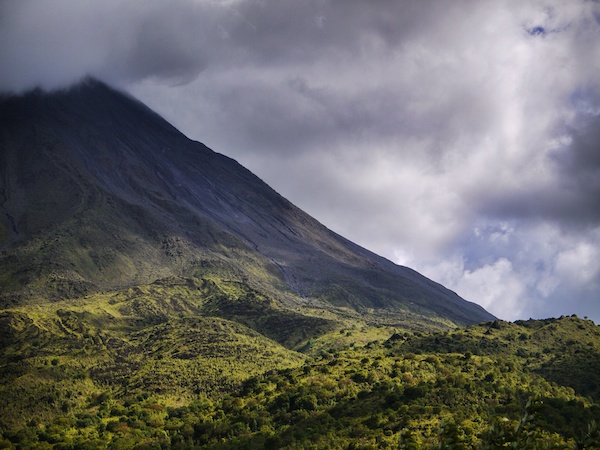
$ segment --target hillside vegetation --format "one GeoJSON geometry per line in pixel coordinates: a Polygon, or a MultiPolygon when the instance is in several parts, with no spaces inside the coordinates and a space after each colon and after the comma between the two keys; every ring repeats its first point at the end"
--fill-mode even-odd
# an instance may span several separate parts
{"type": "Polygon", "coordinates": [[[598,417],[600,336],[594,323],[574,317],[508,324],[410,268],[399,266],[341,237],[299,209],[238,163],[184,136],[143,104],[91,78],[69,89],[48,93],[36,91],[0,99],[0,448],[36,449],[297,448],[590,448],[598,443],[593,419],[598,417]]]}
{"type": "Polygon", "coordinates": [[[600,448],[594,421],[600,415],[600,330],[592,321],[571,317],[510,323],[497,321],[459,329],[429,333],[364,322],[355,317],[320,317],[318,308],[312,315],[279,311],[277,305],[246,286],[217,279],[185,279],[175,278],[112,294],[101,295],[67,304],[58,303],[3,311],[0,316],[2,354],[0,403],[1,433],[0,448],[266,448],[457,448],[600,448]]]}

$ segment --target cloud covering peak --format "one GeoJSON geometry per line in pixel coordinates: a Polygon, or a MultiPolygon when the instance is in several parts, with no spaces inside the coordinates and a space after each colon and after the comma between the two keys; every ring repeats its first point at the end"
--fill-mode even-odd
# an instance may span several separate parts
{"type": "Polygon", "coordinates": [[[550,0],[485,2],[470,0],[440,2],[330,0],[120,1],[6,0],[0,5],[0,90],[20,91],[39,86],[47,89],[63,87],[89,74],[127,89],[192,137],[239,160],[295,203],[341,234],[395,261],[413,267],[501,317],[509,319],[577,313],[600,320],[600,10],[599,2],[550,0]]]}

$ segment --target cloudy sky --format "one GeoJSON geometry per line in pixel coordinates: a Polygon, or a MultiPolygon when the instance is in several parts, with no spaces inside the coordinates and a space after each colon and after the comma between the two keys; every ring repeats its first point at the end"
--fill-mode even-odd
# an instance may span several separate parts
{"type": "Polygon", "coordinates": [[[338,233],[396,262],[412,267],[506,320],[577,313],[600,322],[600,4],[594,1],[364,0],[103,0],[0,0],[0,91],[23,91],[38,85],[46,89],[60,88],[89,74],[128,91],[160,113],[191,138],[238,160],[286,197],[338,233]]]}

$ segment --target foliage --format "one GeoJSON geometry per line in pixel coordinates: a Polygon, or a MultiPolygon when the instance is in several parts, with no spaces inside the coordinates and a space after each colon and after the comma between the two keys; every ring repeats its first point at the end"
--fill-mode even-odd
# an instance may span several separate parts
{"type": "MultiPolygon", "coordinates": [[[[513,323],[494,322],[448,332],[428,333],[398,331],[388,339],[324,349],[325,342],[348,338],[364,341],[362,335],[382,334],[382,329],[356,325],[326,333],[311,357],[304,357],[273,343],[254,331],[229,320],[206,316],[171,318],[155,324],[130,323],[131,315],[106,317],[84,305],[78,313],[64,309],[50,322],[44,311],[4,314],[2,323],[9,321],[13,335],[4,336],[3,348],[12,350],[12,360],[3,370],[3,426],[0,443],[6,448],[329,448],[478,449],[599,448],[600,436],[596,423],[600,410],[592,387],[598,384],[598,372],[593,373],[584,366],[572,366],[573,373],[586,373],[586,381],[563,382],[564,360],[581,361],[568,355],[580,355],[582,345],[592,357],[600,341],[595,324],[574,317],[513,323]],[[17,400],[26,402],[22,412],[28,420],[6,420],[17,400]],[[47,337],[53,326],[65,332],[60,341],[47,337]],[[101,331],[90,326],[98,320],[105,325],[101,331]],[[121,328],[130,329],[127,335],[118,335],[121,328]]],[[[126,296],[103,304],[106,311],[129,311],[131,299],[126,296]]]]}

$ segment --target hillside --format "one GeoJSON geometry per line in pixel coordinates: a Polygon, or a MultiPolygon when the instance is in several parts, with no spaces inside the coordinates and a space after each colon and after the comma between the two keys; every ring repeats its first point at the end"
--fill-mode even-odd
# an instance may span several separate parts
{"type": "MultiPolygon", "coordinates": [[[[495,321],[448,332],[429,333],[375,329],[348,323],[348,328],[322,334],[321,346],[303,357],[269,343],[248,329],[219,318],[181,319],[128,334],[131,338],[118,340],[120,327],[132,327],[134,304],[124,294],[102,305],[95,313],[60,314],[61,332],[52,330],[50,318],[41,311],[36,317],[28,316],[40,326],[35,345],[20,325],[28,319],[15,314],[11,319],[12,333],[2,359],[12,359],[12,370],[4,368],[3,377],[18,377],[18,390],[2,392],[2,445],[7,448],[106,448],[195,448],[219,449],[250,448],[362,448],[447,449],[540,448],[572,449],[599,448],[600,434],[594,423],[600,413],[598,357],[600,350],[600,329],[593,322],[573,317],[510,323],[495,321]],[[102,319],[108,311],[120,311],[121,318],[101,334],[86,325],[102,319]],[[79,353],[61,353],[61,339],[81,342],[79,353]],[[125,354],[134,374],[128,381],[118,377],[125,354]],[[243,384],[232,367],[255,374],[243,384]],[[84,358],[100,365],[86,370],[75,362],[84,358]],[[46,393],[31,389],[37,379],[46,381],[46,393]],[[198,392],[196,384],[215,383],[212,390],[198,392]],[[218,363],[211,358],[214,351],[226,356],[218,363]],[[375,332],[388,337],[366,342],[375,332]],[[259,352],[260,358],[247,359],[248,352],[259,352]],[[16,397],[30,399],[23,407],[18,404],[16,397]],[[227,355],[238,361],[228,368],[227,355]],[[236,382],[223,382],[227,372],[236,382]],[[346,336],[353,342],[339,346],[346,336]],[[209,332],[201,338],[200,328],[209,332]],[[46,338],[55,333],[57,341],[46,338]]],[[[153,296],[149,286],[145,295],[153,296]]]]}
{"type": "Polygon", "coordinates": [[[174,276],[201,278],[212,274],[246,284],[286,306],[340,308],[361,312],[383,309],[396,317],[392,320],[440,324],[446,326],[470,324],[493,319],[485,310],[408,268],[398,266],[337,235],[287,201],[250,172],[232,160],[190,140],[141,103],[92,79],[68,90],[51,93],[36,91],[20,96],[0,99],[0,304],[6,307],[44,303],[147,284],[159,279],[174,276]]]}
{"type": "MultiPolygon", "coordinates": [[[[490,313],[410,269],[398,266],[341,237],[304,213],[236,162],[190,140],[139,102],[97,81],[89,80],[69,90],[51,93],[36,92],[0,99],[0,448],[192,448],[197,446],[271,448],[305,441],[293,433],[306,433],[331,407],[341,415],[329,442],[345,442],[356,421],[343,415],[356,408],[350,403],[360,392],[377,391],[376,383],[394,378],[385,371],[374,378],[362,370],[364,359],[379,358],[385,368],[398,359],[383,343],[400,332],[415,338],[425,332],[441,332],[495,319],[490,313]],[[311,391],[313,371],[318,371],[335,396],[311,391]],[[307,383],[304,393],[293,391],[307,383]],[[291,400],[307,393],[306,400],[291,400]]],[[[353,415],[380,408],[377,399],[373,404],[353,415]]],[[[398,438],[396,426],[383,441],[398,438]]],[[[376,435],[365,433],[365,443],[376,435]]]]}

